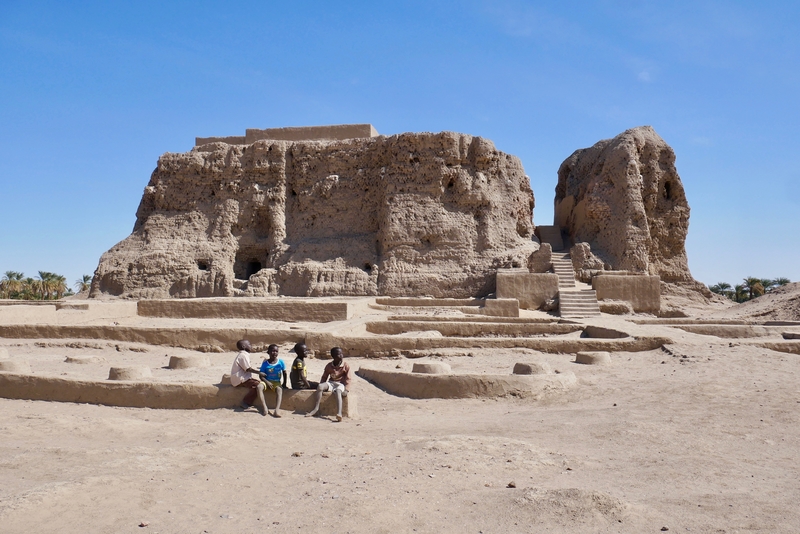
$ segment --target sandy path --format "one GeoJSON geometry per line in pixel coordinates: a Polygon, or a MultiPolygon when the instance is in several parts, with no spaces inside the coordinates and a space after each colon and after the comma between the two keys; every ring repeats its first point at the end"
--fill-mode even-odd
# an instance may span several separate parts
{"type": "MultiPolygon", "coordinates": [[[[0,400],[0,518],[3,532],[249,532],[265,530],[277,532],[658,532],[665,526],[672,532],[793,532],[800,530],[800,466],[800,388],[798,384],[799,356],[711,341],[703,344],[678,344],[672,348],[680,358],[659,351],[615,355],[612,367],[588,367],[570,363],[571,356],[511,351],[448,359],[455,370],[505,370],[516,361],[543,360],[576,373],[581,384],[572,391],[537,402],[522,400],[411,400],[392,397],[359,379],[360,420],[341,423],[290,415],[279,420],[229,411],[166,411],[24,401],[0,400]]],[[[379,366],[410,366],[410,362],[381,360],[379,366]]]]}

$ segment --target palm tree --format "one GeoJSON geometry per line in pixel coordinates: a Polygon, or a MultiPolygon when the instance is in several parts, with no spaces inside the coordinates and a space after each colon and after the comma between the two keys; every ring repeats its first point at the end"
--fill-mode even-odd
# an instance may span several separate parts
{"type": "Polygon", "coordinates": [[[773,288],[774,290],[775,283],[774,285],[774,280],[770,279],[761,279],[760,281],[765,293],[770,292],[773,288]]]}
{"type": "Polygon", "coordinates": [[[0,281],[0,294],[5,298],[16,298],[16,294],[22,290],[24,273],[20,272],[12,271],[6,271],[0,281]]]}
{"type": "Polygon", "coordinates": [[[790,279],[784,277],[780,277],[773,280],[772,281],[774,286],[777,287],[783,286],[788,284],[791,283],[790,279]]]}
{"type": "Polygon", "coordinates": [[[74,286],[78,293],[88,291],[90,287],[92,279],[92,275],[84,274],[80,279],[76,280],[74,286]]]}
{"type": "Polygon", "coordinates": [[[66,283],[66,276],[60,275],[53,273],[53,285],[52,287],[55,294],[55,298],[58,299],[62,298],[69,288],[66,283]]]}
{"type": "Polygon", "coordinates": [[[731,299],[733,299],[734,296],[731,285],[725,282],[720,282],[708,288],[713,292],[731,299]]]}
{"type": "Polygon", "coordinates": [[[26,300],[36,300],[37,294],[35,288],[37,284],[37,281],[30,277],[28,277],[22,280],[22,285],[19,294],[21,299],[26,300]]]}
{"type": "Polygon", "coordinates": [[[748,293],[750,299],[752,299],[762,295],[765,293],[765,289],[762,283],[761,279],[754,277],[747,277],[743,279],[745,288],[748,293]]]}
{"type": "Polygon", "coordinates": [[[746,287],[742,284],[738,284],[734,286],[734,298],[735,302],[740,303],[747,301],[749,299],[748,294],[746,287]]]}
{"type": "Polygon", "coordinates": [[[53,273],[42,271],[38,271],[38,275],[36,281],[36,289],[40,300],[50,300],[53,287],[53,273]]]}

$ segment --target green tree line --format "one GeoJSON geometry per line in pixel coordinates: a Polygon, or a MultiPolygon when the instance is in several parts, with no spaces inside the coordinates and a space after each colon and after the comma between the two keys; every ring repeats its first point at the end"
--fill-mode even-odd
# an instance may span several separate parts
{"type": "MultiPolygon", "coordinates": [[[[23,272],[11,271],[6,271],[0,280],[0,298],[7,299],[36,300],[56,300],[74,294],[67,284],[66,277],[58,274],[39,270],[37,277],[26,277],[23,272]]],[[[74,288],[79,292],[88,290],[91,282],[91,275],[84,275],[74,283],[74,288]]]]}
{"type": "Polygon", "coordinates": [[[782,277],[774,279],[765,279],[753,277],[747,277],[743,279],[743,283],[732,286],[725,282],[720,282],[708,288],[713,292],[719,294],[739,303],[744,302],[768,293],[776,288],[790,283],[791,281],[787,278],[782,277]]]}

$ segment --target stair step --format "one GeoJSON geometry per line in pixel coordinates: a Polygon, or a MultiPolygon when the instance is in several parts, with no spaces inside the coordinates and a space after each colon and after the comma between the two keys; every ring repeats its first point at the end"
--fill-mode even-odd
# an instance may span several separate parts
{"type": "Polygon", "coordinates": [[[580,318],[601,316],[595,290],[581,290],[579,291],[571,291],[559,292],[559,314],[563,317],[580,318]]]}

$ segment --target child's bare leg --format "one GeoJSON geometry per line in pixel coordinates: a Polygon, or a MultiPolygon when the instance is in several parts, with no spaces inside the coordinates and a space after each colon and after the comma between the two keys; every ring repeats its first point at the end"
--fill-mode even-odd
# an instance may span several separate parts
{"type": "Polygon", "coordinates": [[[314,409],[307,414],[306,415],[307,417],[315,415],[319,410],[322,397],[322,394],[326,387],[324,383],[317,385],[317,391],[315,392],[316,402],[314,409]]]}
{"type": "Polygon", "coordinates": [[[257,394],[262,407],[261,413],[265,416],[268,412],[267,406],[264,395],[265,385],[263,382],[259,382],[257,388],[257,394]]]}
{"type": "Polygon", "coordinates": [[[337,417],[337,421],[342,421],[343,417],[342,416],[342,394],[341,390],[337,388],[335,391],[335,393],[337,401],[337,407],[338,409],[336,419],[337,417]]]}
{"type": "Polygon", "coordinates": [[[273,416],[278,418],[281,417],[279,410],[281,405],[282,399],[282,389],[280,386],[276,386],[275,390],[276,392],[276,398],[277,398],[275,410],[273,412],[273,416]]]}

